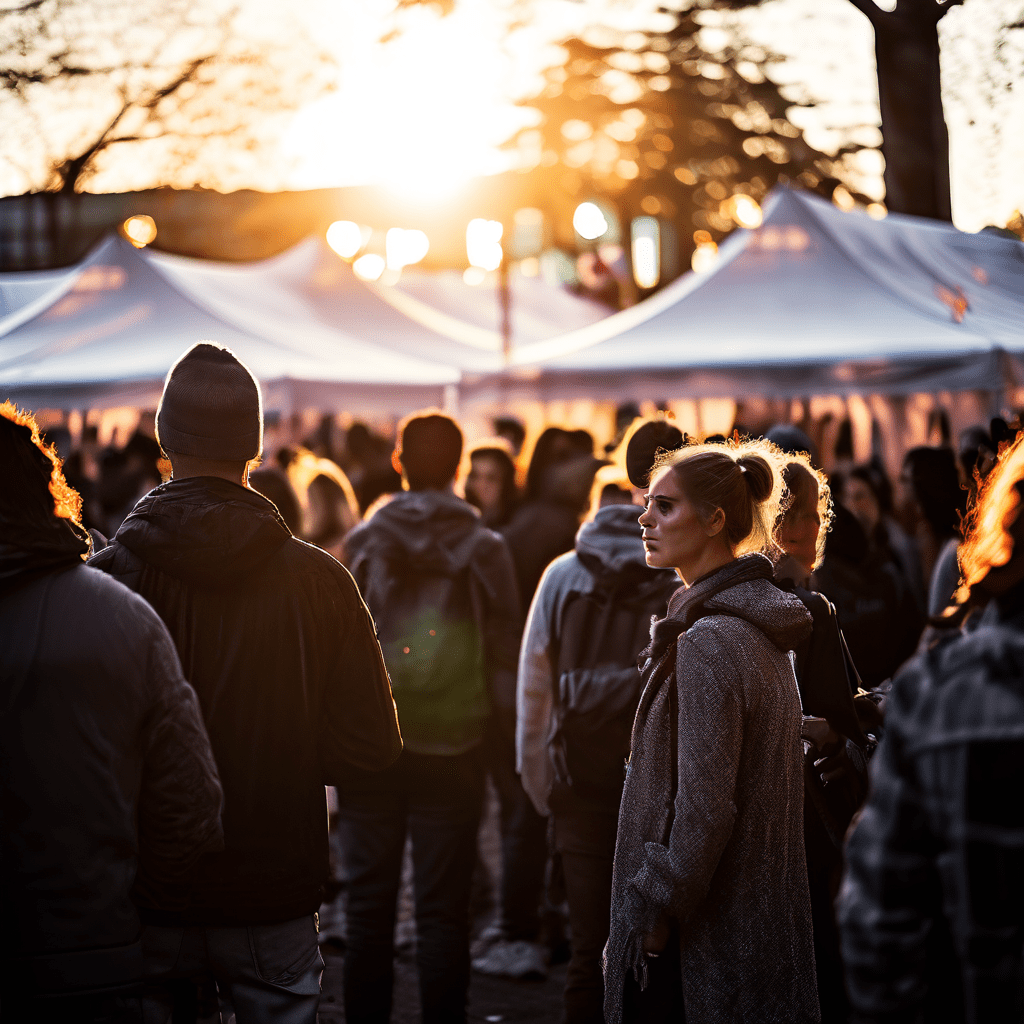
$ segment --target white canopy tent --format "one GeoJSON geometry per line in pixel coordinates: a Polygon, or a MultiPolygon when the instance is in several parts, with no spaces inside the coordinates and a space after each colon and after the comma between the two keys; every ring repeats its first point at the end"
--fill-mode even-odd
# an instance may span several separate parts
{"type": "MultiPolygon", "coordinates": [[[[300,303],[286,304],[279,294],[260,291],[258,279],[245,278],[236,297],[216,299],[212,289],[184,286],[183,275],[170,272],[164,258],[156,259],[137,250],[118,236],[109,236],[79,264],[53,279],[0,321],[0,396],[34,408],[99,408],[119,406],[155,407],[168,368],[191,344],[204,339],[229,345],[250,367],[263,384],[266,408],[287,412],[312,407],[395,413],[444,401],[446,391],[458,383],[460,375],[452,366],[382,348],[323,321],[300,303]]],[[[241,273],[228,266],[221,274],[241,273]]],[[[8,287],[5,274],[0,291],[8,287]]]]}
{"type": "MultiPolygon", "coordinates": [[[[146,258],[184,291],[209,308],[217,310],[235,322],[251,324],[254,328],[270,319],[278,323],[314,321],[399,354],[436,361],[469,373],[499,373],[503,366],[499,300],[494,284],[466,285],[458,272],[430,273],[407,268],[393,284],[365,282],[319,238],[309,238],[280,255],[264,261],[236,264],[183,258],[146,249],[146,258]]],[[[513,344],[542,341],[607,317],[607,308],[537,279],[514,275],[511,283],[513,344]]]]}
{"type": "Polygon", "coordinates": [[[766,202],[762,227],[736,231],[722,244],[717,265],[706,274],[688,273],[642,303],[562,337],[516,348],[508,373],[487,378],[471,386],[468,396],[486,400],[642,399],[757,396],[779,398],[860,393],[899,394],[945,390],[996,390],[1018,378],[1017,355],[1024,356],[1024,244],[993,233],[966,234],[945,223],[895,214],[877,222],[863,213],[844,213],[819,197],[780,188],[766,202]]]}

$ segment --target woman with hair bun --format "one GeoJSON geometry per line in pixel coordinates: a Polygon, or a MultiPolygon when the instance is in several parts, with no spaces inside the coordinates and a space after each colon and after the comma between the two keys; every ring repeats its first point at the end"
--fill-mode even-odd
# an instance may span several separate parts
{"type": "Polygon", "coordinates": [[[648,565],[675,568],[683,583],[670,600],[667,617],[652,624],[652,642],[642,656],[645,687],[636,716],[619,820],[614,867],[610,937],[605,951],[606,1019],[611,1024],[628,1021],[818,1022],[810,904],[802,834],[803,782],[800,702],[790,653],[811,631],[811,618],[801,601],[773,584],[773,532],[784,494],[779,451],[766,441],[689,445],[661,456],[653,469],[641,523],[648,565]]]}

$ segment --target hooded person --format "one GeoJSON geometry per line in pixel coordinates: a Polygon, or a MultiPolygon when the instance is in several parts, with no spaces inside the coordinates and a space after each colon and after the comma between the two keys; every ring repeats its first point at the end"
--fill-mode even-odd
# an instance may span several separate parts
{"type": "Polygon", "coordinates": [[[373,614],[391,676],[406,746],[397,763],[379,776],[351,774],[338,789],[339,831],[344,877],[349,892],[344,989],[346,1018],[368,1023],[389,1021],[392,1001],[394,925],[406,836],[411,837],[416,904],[417,958],[424,1024],[454,1024],[465,1019],[469,972],[469,904],[486,770],[483,747],[484,730],[493,715],[513,726],[516,657],[520,635],[519,600],[511,557],[502,537],[483,526],[476,511],[451,490],[462,455],[462,432],[452,418],[430,411],[412,415],[401,425],[394,463],[402,471],[405,490],[379,503],[345,541],[350,566],[373,614]]]}
{"type": "Polygon", "coordinates": [[[641,538],[639,493],[629,482],[619,460],[597,472],[590,515],[577,534],[574,551],[560,556],[545,570],[530,610],[521,651],[517,688],[517,759],[523,785],[540,815],[552,815],[555,846],[562,859],[571,933],[571,953],[564,993],[565,1024],[602,1024],[604,995],[601,954],[608,936],[613,860],[624,764],[629,754],[630,730],[642,686],[636,660],[647,642],[651,616],[662,617],[680,581],[672,571],[648,567],[641,538]]]}
{"type": "Polygon", "coordinates": [[[327,553],[295,539],[272,503],[248,486],[247,471],[262,446],[262,402],[258,382],[230,350],[203,341],[185,353],[169,372],[157,416],[157,437],[173,468],[171,479],[141,498],[112,541],[90,561],[147,598],[168,626],[186,672],[198,694],[225,792],[224,851],[203,857],[174,905],[154,908],[143,938],[148,970],[154,977],[212,972],[240,1021],[315,1021],[321,969],[315,919],[328,873],[327,815],[324,785],[337,785],[352,772],[382,770],[399,756],[401,740],[389,684],[371,618],[349,573],[327,553]]]}
{"type": "Polygon", "coordinates": [[[151,606],[121,584],[82,564],[90,545],[80,520],[80,498],[65,482],[54,451],[42,444],[33,417],[4,402],[0,407],[0,653],[0,914],[0,994],[5,1022],[141,1021],[140,993],[143,976],[140,916],[163,903],[200,855],[221,845],[221,787],[194,691],[184,679],[170,636],[151,606]]]}

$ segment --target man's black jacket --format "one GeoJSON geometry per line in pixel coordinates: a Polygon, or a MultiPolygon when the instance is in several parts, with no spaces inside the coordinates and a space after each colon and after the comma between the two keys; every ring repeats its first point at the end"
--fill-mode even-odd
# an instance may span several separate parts
{"type": "Polygon", "coordinates": [[[147,494],[123,523],[111,545],[96,554],[89,563],[108,572],[145,597],[164,620],[177,646],[184,671],[198,695],[224,788],[224,851],[204,857],[190,882],[187,909],[150,917],[155,920],[212,924],[273,923],[316,911],[328,872],[326,785],[340,784],[350,768],[382,770],[396,759],[402,747],[394,705],[372,620],[349,573],[329,555],[293,537],[273,505],[255,491],[215,477],[174,479],[147,494]]]}

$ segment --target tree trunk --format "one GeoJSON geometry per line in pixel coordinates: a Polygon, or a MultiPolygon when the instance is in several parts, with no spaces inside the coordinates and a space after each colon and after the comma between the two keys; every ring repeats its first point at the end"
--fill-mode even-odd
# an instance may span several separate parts
{"type": "Polygon", "coordinates": [[[850,0],[871,20],[875,33],[875,49],[885,168],[886,204],[891,211],[950,221],[951,213],[948,134],[942,108],[937,24],[943,14],[961,0],[951,0],[941,7],[933,0],[899,0],[894,12],[882,12],[872,0],[850,0]]]}

